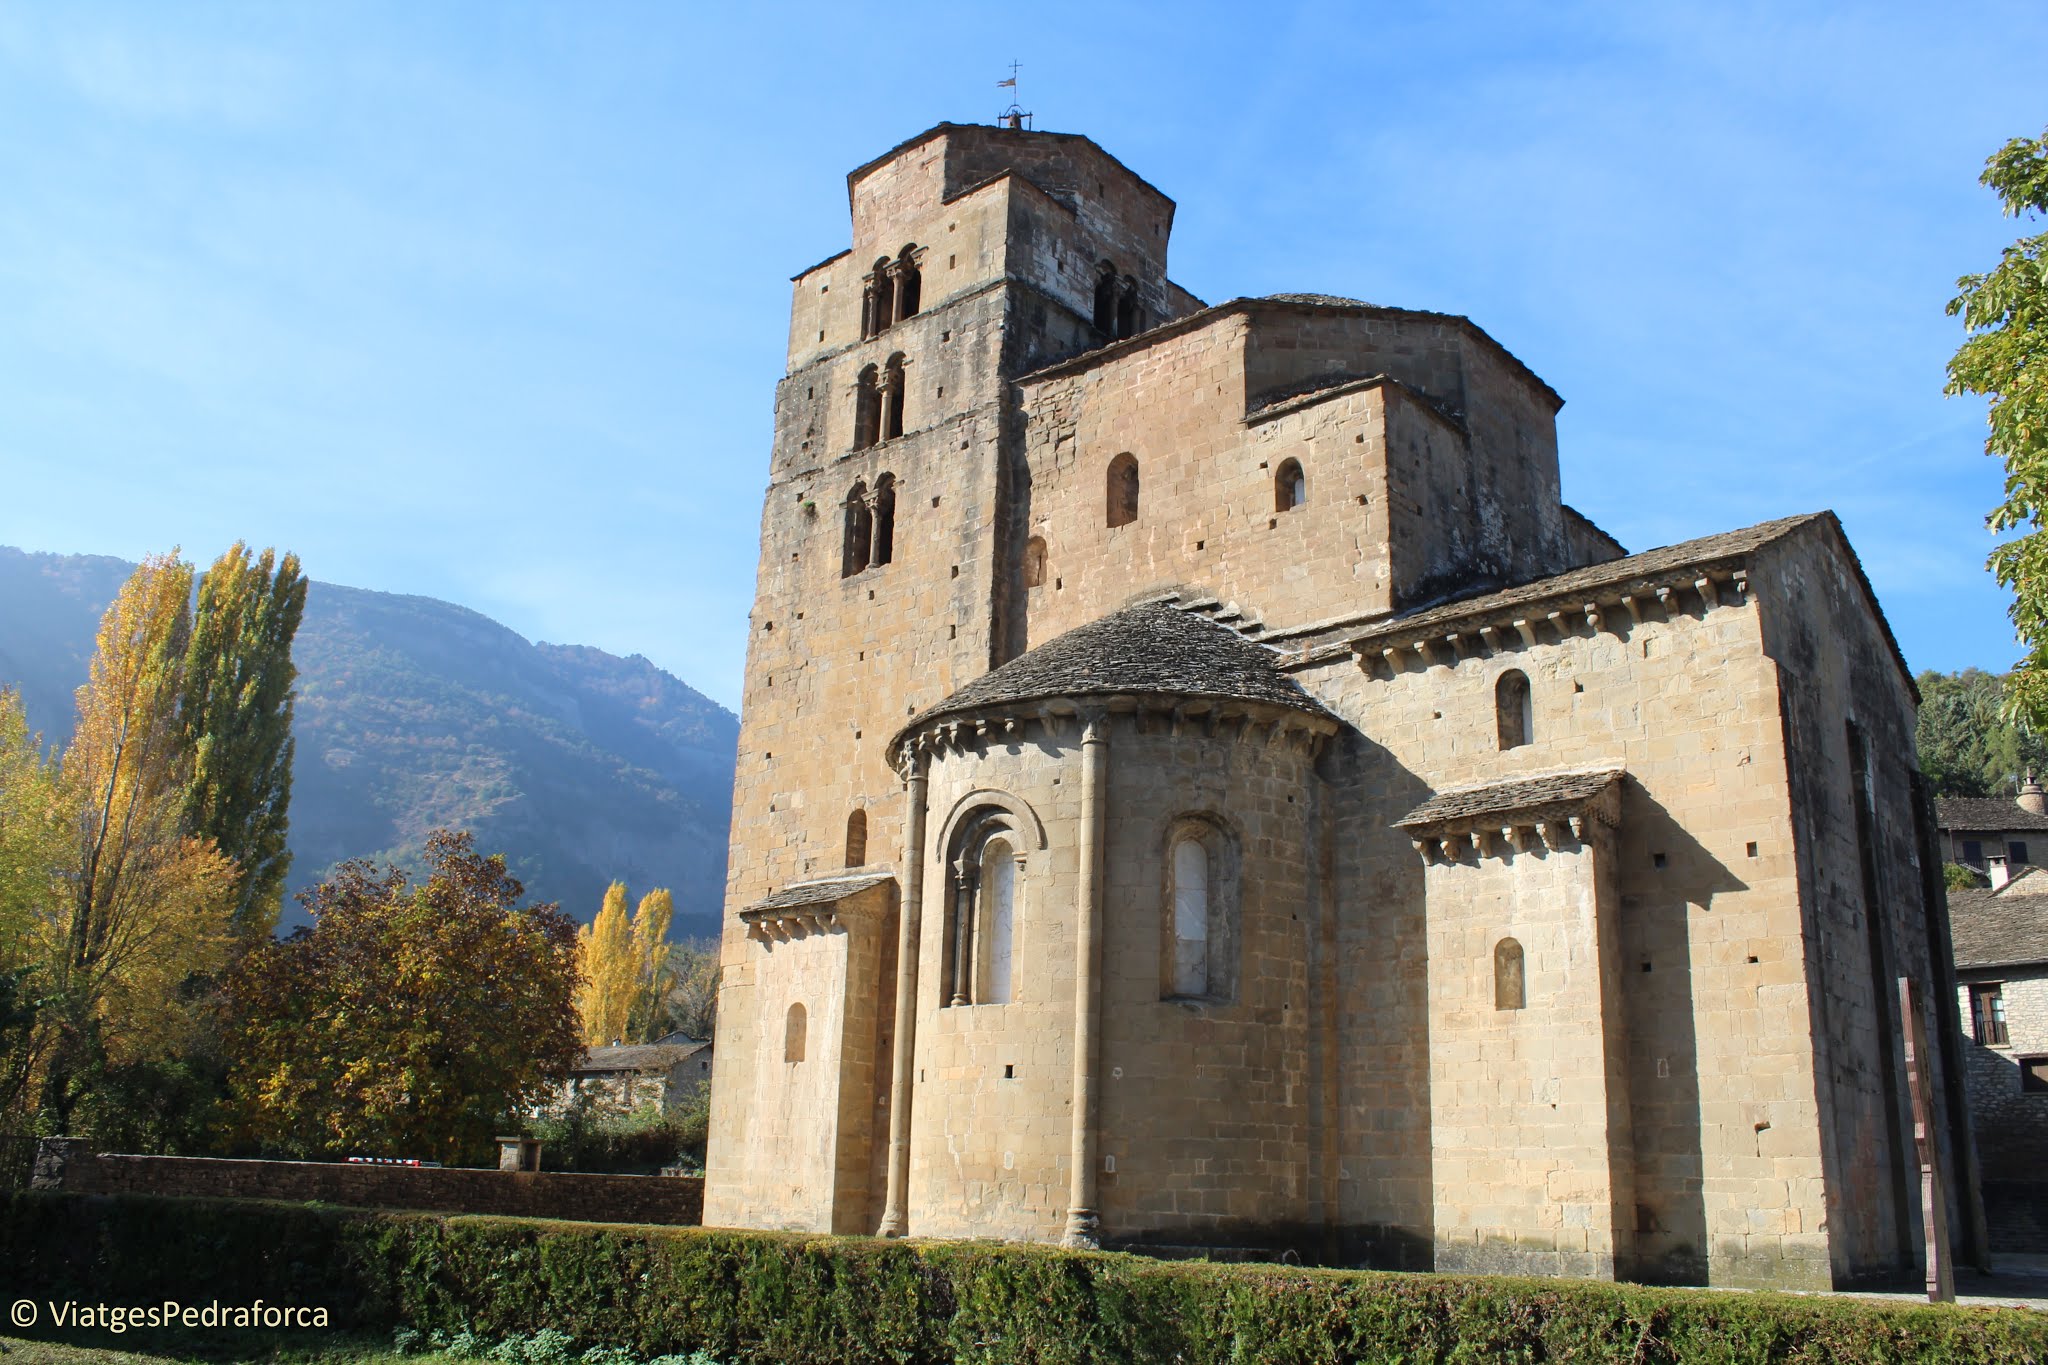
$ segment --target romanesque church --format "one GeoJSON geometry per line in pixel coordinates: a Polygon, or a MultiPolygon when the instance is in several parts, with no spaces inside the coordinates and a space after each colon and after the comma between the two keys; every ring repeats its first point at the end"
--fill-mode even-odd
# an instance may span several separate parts
{"type": "MultiPolygon", "coordinates": [[[[1921,1185],[1901,978],[1935,1001],[1954,995],[1936,858],[1913,760],[1914,684],[1836,517],[1800,514],[1633,555],[1563,501],[1553,389],[1468,318],[1310,293],[1203,303],[1167,277],[1175,203],[1084,136],[942,123],[848,175],[852,247],[797,274],[765,496],[735,795],[705,1216],[712,1225],[1170,1249],[1232,1247],[1338,1263],[1820,1289],[1899,1276],[1922,1256],[1921,1185]]],[[[1917,1059],[1937,1148],[1961,1131],[1953,1028],[1917,1059]]]]}

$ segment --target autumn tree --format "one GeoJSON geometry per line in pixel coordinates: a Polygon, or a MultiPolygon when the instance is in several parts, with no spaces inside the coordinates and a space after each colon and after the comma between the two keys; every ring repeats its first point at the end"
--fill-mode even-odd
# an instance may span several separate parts
{"type": "Polygon", "coordinates": [[[64,827],[56,887],[31,926],[29,952],[37,959],[43,1007],[36,1027],[44,1032],[39,1104],[50,1126],[65,1132],[82,1092],[107,1063],[175,1051],[190,1020],[183,989],[191,978],[220,968],[236,869],[207,839],[190,836],[182,820],[190,768],[177,711],[182,664],[189,641],[191,569],[171,555],[147,559],[127,581],[103,617],[86,684],[79,690],[77,727],[57,771],[56,805],[64,827]]]}
{"type": "Polygon", "coordinates": [[[270,548],[255,556],[239,541],[202,576],[189,642],[184,655],[179,717],[193,766],[183,811],[187,830],[209,840],[238,866],[231,926],[242,939],[268,935],[277,922],[290,861],[287,837],[291,786],[293,691],[292,643],[303,613],[307,586],[295,554],[278,559],[270,548]]]}
{"type": "Polygon", "coordinates": [[[633,922],[633,946],[636,974],[636,987],[629,1017],[629,1037],[647,1043],[670,1032],[666,1010],[671,949],[667,936],[673,914],[672,894],[667,888],[655,888],[640,899],[633,922]]]}
{"type": "Polygon", "coordinates": [[[589,1046],[598,1047],[625,1039],[638,979],[633,933],[627,914],[628,893],[625,883],[614,881],[607,889],[600,911],[591,923],[577,931],[582,984],[576,998],[583,1039],[589,1046]]]}
{"type": "Polygon", "coordinates": [[[427,842],[428,878],[414,886],[399,869],[351,861],[301,898],[315,922],[282,941],[255,946],[229,973],[231,1081],[247,1136],[273,1148],[305,1155],[405,1155],[455,1160],[483,1150],[498,1123],[549,1097],[583,1051],[575,1008],[577,961],[575,924],[552,903],[522,906],[523,886],[506,872],[503,856],[477,856],[467,833],[435,832],[427,842]]]}
{"type": "Polygon", "coordinates": [[[0,689],[0,1115],[13,1111],[21,1100],[36,1059],[34,1022],[38,967],[34,929],[53,903],[63,847],[55,764],[46,759],[40,737],[30,732],[19,692],[0,689]]]}
{"type": "MultiPolygon", "coordinates": [[[[2023,531],[1993,551],[1988,563],[2001,585],[2015,593],[2010,612],[2026,655],[2007,680],[2009,706],[2048,730],[2048,233],[2022,237],[2004,250],[1998,265],[1986,273],[1963,276],[1947,311],[1961,316],[1970,335],[1949,362],[1946,392],[1989,397],[1987,452],[2002,460],[2006,470],[2004,501],[1986,519],[1993,532],[2023,531]]],[[[1980,180],[1998,195],[2007,216],[2037,219],[2048,212],[2048,131],[2040,139],[2014,138],[1990,157],[1980,180]]]]}

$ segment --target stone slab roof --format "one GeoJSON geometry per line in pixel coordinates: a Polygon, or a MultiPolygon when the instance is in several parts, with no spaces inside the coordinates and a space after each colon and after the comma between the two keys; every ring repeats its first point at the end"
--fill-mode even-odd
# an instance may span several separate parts
{"type": "Polygon", "coordinates": [[[2048,874],[2030,868],[1998,890],[1977,889],[1948,892],[1948,900],[1955,965],[1962,970],[2048,962],[2048,874]]]}
{"type": "Polygon", "coordinates": [[[827,905],[892,880],[893,873],[884,871],[859,873],[792,884],[747,907],[741,913],[798,909],[809,906],[827,905]]]}
{"type": "Polygon", "coordinates": [[[2048,831],[2048,814],[2037,814],[2026,810],[2010,797],[1983,798],[1943,797],[1936,800],[1936,822],[1944,830],[1972,832],[2048,831]]]}
{"type": "Polygon", "coordinates": [[[1789,533],[1827,518],[1828,513],[1810,513],[1766,522],[1612,560],[1536,580],[1518,586],[1458,600],[1373,623],[1351,638],[1365,644],[1381,638],[1448,626],[1464,618],[1492,616],[1521,605],[1530,605],[1555,597],[1569,597],[1626,588],[1634,580],[1651,580],[1670,572],[1716,561],[1740,558],[1789,533]]]}
{"type": "Polygon", "coordinates": [[[1397,827],[1408,828],[1449,823],[1552,807],[1581,805],[1600,795],[1621,776],[1621,769],[1564,773],[1514,780],[1434,795],[1394,823],[1397,827]]]}
{"type": "Polygon", "coordinates": [[[575,1074],[585,1074],[663,1071],[709,1047],[710,1042],[693,1040],[689,1042],[628,1045],[609,1045],[588,1049],[579,1063],[572,1069],[575,1074]]]}
{"type": "Polygon", "coordinates": [[[1057,636],[966,685],[908,722],[898,737],[940,717],[984,708],[1046,699],[1120,695],[1153,695],[1257,702],[1327,717],[1328,712],[1291,678],[1279,671],[1275,652],[1204,616],[1160,599],[1131,606],[1057,636]]]}
{"type": "Polygon", "coordinates": [[[1262,296],[1264,300],[1281,303],[1344,307],[1372,307],[1367,301],[1348,297],[1309,292],[1283,292],[1262,296]]]}

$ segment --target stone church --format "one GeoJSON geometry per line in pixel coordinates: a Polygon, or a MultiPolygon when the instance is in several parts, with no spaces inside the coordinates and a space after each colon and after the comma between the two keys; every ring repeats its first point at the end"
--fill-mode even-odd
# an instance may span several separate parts
{"type": "MultiPolygon", "coordinates": [[[[1900,1277],[1922,1256],[1922,1207],[1898,979],[1953,999],[1938,862],[1914,764],[1915,686],[1838,520],[1820,511],[1633,555],[1562,501],[1553,389],[1467,318],[1308,293],[1203,304],[1166,275],[1174,202],[1084,136],[941,123],[848,175],[852,246],[795,276],[787,372],[778,384],[736,781],[705,1212],[710,1225],[1169,1249],[1234,1247],[1338,1263],[1820,1288],[1900,1277]]],[[[1955,1029],[1937,1029],[1929,1121],[1944,1150],[1963,1127],[1955,1029]]]]}

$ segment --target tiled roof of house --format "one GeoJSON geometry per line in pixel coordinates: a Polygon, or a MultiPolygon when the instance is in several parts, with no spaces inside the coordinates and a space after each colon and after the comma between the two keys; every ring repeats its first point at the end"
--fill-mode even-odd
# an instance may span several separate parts
{"type": "Polygon", "coordinates": [[[2029,867],[2002,888],[1950,891],[1948,897],[1955,965],[1960,969],[1987,968],[2048,961],[2048,874],[2029,867]]]}
{"type": "Polygon", "coordinates": [[[1959,797],[1943,797],[1936,800],[1936,822],[1943,830],[1975,832],[2048,831],[2048,814],[2037,814],[2026,810],[2010,797],[1981,798],[1959,797]]]}
{"type": "Polygon", "coordinates": [[[1214,698],[1263,703],[1319,715],[1329,714],[1300,685],[1277,669],[1275,652],[1200,614],[1160,600],[1133,605],[1061,634],[971,682],[911,720],[898,737],[936,718],[992,706],[1059,697],[1154,695],[1214,698]]]}
{"type": "Polygon", "coordinates": [[[693,1042],[609,1045],[588,1049],[582,1059],[572,1070],[574,1074],[639,1073],[662,1071],[710,1046],[708,1041],[693,1042]]]}
{"type": "Polygon", "coordinates": [[[1402,829],[1554,807],[1579,805],[1599,795],[1622,774],[1618,769],[1556,774],[1501,782],[1432,796],[1394,823],[1402,829]]]}

